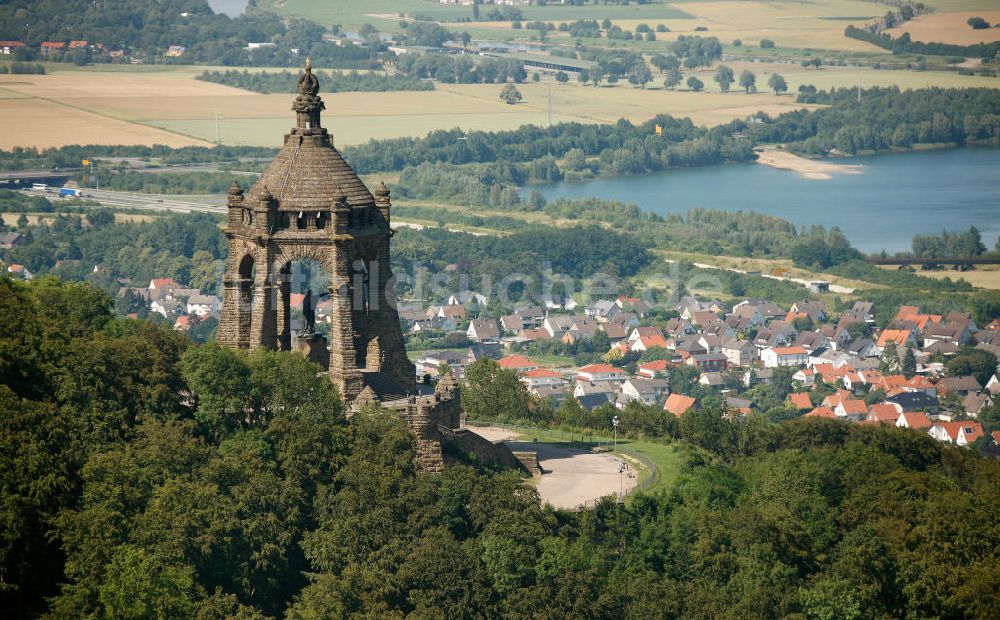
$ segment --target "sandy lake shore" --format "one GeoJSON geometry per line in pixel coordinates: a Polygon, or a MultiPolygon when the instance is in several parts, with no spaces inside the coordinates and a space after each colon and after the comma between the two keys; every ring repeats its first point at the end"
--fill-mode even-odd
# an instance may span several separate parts
{"type": "Polygon", "coordinates": [[[808,179],[825,180],[832,178],[832,174],[860,174],[862,165],[836,164],[823,161],[803,158],[787,152],[773,149],[763,149],[758,152],[758,163],[768,165],[775,168],[793,171],[808,179]]]}

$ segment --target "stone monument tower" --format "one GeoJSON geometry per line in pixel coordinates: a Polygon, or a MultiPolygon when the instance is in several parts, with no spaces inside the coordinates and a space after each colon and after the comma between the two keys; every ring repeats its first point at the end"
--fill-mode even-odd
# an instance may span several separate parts
{"type": "Polygon", "coordinates": [[[284,138],[284,146],[257,182],[246,194],[235,181],[229,192],[226,234],[230,250],[224,282],[225,297],[217,339],[221,345],[241,349],[301,350],[326,368],[347,404],[353,404],[364,392],[366,401],[399,401],[416,392],[414,365],[407,358],[397,312],[390,260],[390,191],[382,184],[372,194],[334,147],[328,131],[322,127],[320,115],[325,106],[318,94],[320,86],[308,60],[292,108],[296,115],[296,125],[284,138]],[[331,327],[329,340],[313,331],[315,302],[311,294],[304,310],[306,324],[294,339],[290,323],[290,264],[297,260],[315,260],[330,274],[331,327]]]}

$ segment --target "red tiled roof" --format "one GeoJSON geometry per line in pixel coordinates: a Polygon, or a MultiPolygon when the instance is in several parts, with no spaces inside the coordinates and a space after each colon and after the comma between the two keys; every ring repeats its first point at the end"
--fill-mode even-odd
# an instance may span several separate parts
{"type": "Polygon", "coordinates": [[[178,285],[172,278],[166,277],[168,278],[153,278],[150,284],[150,288],[158,289],[165,288],[178,285]]]}
{"type": "Polygon", "coordinates": [[[559,378],[562,376],[559,372],[543,368],[536,368],[522,374],[527,378],[559,378]]]}
{"type": "Polygon", "coordinates": [[[813,407],[812,403],[807,393],[791,393],[788,398],[793,406],[800,410],[805,410],[812,409],[813,407]]]}
{"type": "Polygon", "coordinates": [[[909,428],[920,430],[921,429],[930,428],[932,424],[925,414],[920,412],[908,412],[900,415],[900,418],[904,418],[909,428]]]}
{"type": "Polygon", "coordinates": [[[665,401],[664,409],[673,414],[678,417],[692,407],[696,403],[696,398],[677,393],[671,393],[665,401]]]}
{"type": "Polygon", "coordinates": [[[663,371],[667,369],[669,365],[668,360],[656,360],[644,363],[639,365],[639,368],[642,369],[654,371],[663,371]]]}
{"type": "Polygon", "coordinates": [[[892,405],[888,404],[875,404],[870,408],[869,415],[869,419],[879,422],[895,424],[900,415],[899,411],[892,405]]]}
{"type": "Polygon", "coordinates": [[[527,329],[522,331],[521,334],[523,337],[528,338],[534,340],[546,340],[551,338],[548,332],[543,328],[537,328],[535,329],[527,329]]]}
{"type": "Polygon", "coordinates": [[[942,427],[948,434],[952,441],[958,441],[960,431],[965,430],[965,435],[966,441],[970,444],[983,435],[982,425],[978,422],[960,421],[954,421],[950,422],[939,422],[938,426],[942,427]]]}
{"type": "Polygon", "coordinates": [[[579,373],[594,374],[602,374],[620,372],[620,369],[608,364],[591,364],[580,368],[577,372],[579,373]]]}
{"type": "Polygon", "coordinates": [[[822,407],[817,407],[808,413],[803,416],[806,417],[812,417],[827,418],[836,419],[837,417],[833,410],[828,407],[824,407],[820,406],[822,407]]]}
{"type": "Polygon", "coordinates": [[[653,326],[642,326],[634,328],[638,337],[661,336],[662,338],[662,332],[659,327],[653,326]]]}
{"type": "Polygon", "coordinates": [[[823,404],[824,406],[835,407],[845,400],[853,398],[853,393],[843,389],[838,389],[835,393],[828,396],[824,399],[823,404]]]}
{"type": "Polygon", "coordinates": [[[878,383],[878,387],[888,392],[906,385],[907,381],[904,375],[883,375],[878,383]]]}
{"type": "Polygon", "coordinates": [[[0,47],[23,47],[26,45],[22,42],[18,41],[0,41],[0,47]]]}
{"type": "Polygon", "coordinates": [[[66,46],[64,42],[50,42],[46,41],[41,43],[41,47],[43,48],[60,49],[66,46]]]}
{"type": "Polygon", "coordinates": [[[877,346],[883,347],[890,342],[900,346],[906,345],[911,336],[911,332],[908,330],[885,329],[881,333],[877,342],[877,346]]]}
{"type": "Polygon", "coordinates": [[[868,414],[868,409],[867,405],[864,401],[856,399],[846,399],[841,402],[839,406],[842,407],[846,415],[868,414]]]}
{"type": "Polygon", "coordinates": [[[926,377],[922,375],[915,375],[905,383],[905,386],[915,389],[927,389],[934,388],[934,384],[926,377]]]}
{"type": "Polygon", "coordinates": [[[462,318],[465,314],[465,308],[461,305],[446,305],[441,307],[440,313],[443,318],[462,318]]]}
{"type": "Polygon", "coordinates": [[[533,369],[538,368],[538,365],[525,357],[517,355],[509,355],[499,360],[498,365],[503,368],[510,369],[520,369],[524,368],[533,369]]]}
{"type": "Polygon", "coordinates": [[[647,349],[654,347],[667,348],[667,343],[665,339],[662,335],[657,334],[650,336],[640,336],[637,340],[642,343],[643,347],[647,349]]]}
{"type": "Polygon", "coordinates": [[[789,347],[774,347],[773,350],[777,355],[805,355],[806,353],[805,349],[801,346],[793,346],[789,347]]]}
{"type": "Polygon", "coordinates": [[[860,370],[859,373],[864,380],[866,382],[870,384],[878,382],[883,376],[881,372],[877,370],[873,369],[860,370]]]}

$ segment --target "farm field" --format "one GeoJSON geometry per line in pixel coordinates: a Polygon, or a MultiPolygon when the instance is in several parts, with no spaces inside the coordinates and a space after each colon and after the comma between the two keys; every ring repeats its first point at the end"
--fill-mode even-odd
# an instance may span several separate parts
{"type": "MultiPolygon", "coordinates": [[[[262,8],[273,10],[284,16],[307,18],[327,25],[337,23],[349,28],[366,23],[398,30],[399,13],[404,13],[408,16],[418,14],[431,17],[441,22],[455,22],[461,18],[472,18],[472,7],[445,5],[425,0],[340,0],[336,3],[323,0],[259,0],[257,4],[262,8]]],[[[648,19],[685,18],[687,11],[682,3],[660,4],[651,4],[564,6],[560,5],[542,6],[518,6],[526,20],[595,19],[648,19]]],[[[481,12],[487,11],[493,7],[481,6],[481,12]]]]}
{"type": "MultiPolygon", "coordinates": [[[[573,82],[558,85],[552,78],[517,85],[525,99],[513,107],[498,101],[500,85],[436,84],[436,90],[404,93],[326,93],[324,121],[338,145],[355,144],[373,138],[421,136],[435,129],[494,130],[513,129],[526,124],[545,124],[549,118],[549,90],[552,96],[551,122],[612,123],[623,117],[639,123],[661,113],[690,118],[698,124],[715,125],[763,111],[772,115],[803,107],[789,94],[777,96],[766,90],[766,81],[773,71],[783,74],[793,94],[800,84],[813,84],[819,88],[888,85],[910,88],[933,87],[1000,87],[1000,79],[941,72],[880,71],[864,68],[825,67],[819,70],[806,70],[795,64],[729,63],[737,73],[747,67],[757,74],[759,92],[749,96],[738,90],[723,95],[713,80],[714,68],[691,72],[705,83],[705,92],[695,93],[683,88],[670,92],[662,87],[662,75],[654,71],[654,80],[645,90],[626,85],[592,87],[573,82]]],[[[129,144],[204,145],[215,141],[217,112],[220,141],[227,144],[250,145],[276,145],[292,123],[291,94],[266,95],[194,79],[207,67],[159,67],[155,70],[65,70],[53,64],[48,75],[0,75],[0,150],[20,146],[52,147],[70,144],[129,144]]]]}
{"type": "Polygon", "coordinates": [[[674,41],[680,35],[717,36],[724,45],[741,38],[744,46],[757,46],[760,39],[769,38],[779,47],[804,48],[844,51],[862,51],[880,53],[884,51],[870,44],[845,37],[842,32],[848,23],[860,24],[881,12],[876,5],[858,0],[833,0],[822,3],[792,1],[788,2],[740,1],[686,3],[681,6],[693,19],[677,20],[648,20],[640,19],[614,20],[616,24],[627,30],[634,30],[639,23],[646,23],[653,27],[661,23],[669,28],[670,32],[656,34],[657,41],[674,41]],[[708,32],[696,32],[696,27],[707,27],[708,32]]]}
{"type": "Polygon", "coordinates": [[[992,25],[1000,21],[1000,10],[983,11],[943,12],[922,15],[888,32],[895,38],[907,31],[913,41],[938,42],[962,45],[971,45],[979,43],[988,43],[1000,40],[1000,28],[972,29],[966,22],[971,17],[980,16],[992,25]]]}
{"type": "MultiPolygon", "coordinates": [[[[115,211],[114,215],[116,223],[143,222],[151,221],[160,216],[151,214],[141,214],[123,213],[115,211]]],[[[76,213],[71,214],[49,213],[27,213],[25,216],[29,225],[33,226],[38,224],[40,221],[53,220],[60,215],[81,215],[76,213]]],[[[16,228],[17,220],[21,217],[21,213],[0,213],[0,220],[7,226],[16,228]]]]}
{"type": "MultiPolygon", "coordinates": [[[[927,271],[918,269],[916,273],[925,277],[939,279],[949,278],[953,281],[963,279],[978,288],[996,290],[1000,290],[1000,266],[994,265],[978,265],[975,269],[968,271],[960,271],[953,269],[931,270],[927,271]]],[[[883,266],[882,269],[893,270],[898,268],[894,266],[883,266]]]]}
{"type": "MultiPolygon", "coordinates": [[[[883,53],[878,47],[843,36],[846,24],[863,22],[883,12],[877,5],[861,0],[831,0],[821,3],[793,0],[779,2],[726,0],[719,2],[677,2],[666,4],[564,6],[560,5],[519,7],[526,21],[541,20],[557,23],[586,19],[610,19],[625,30],[632,30],[641,22],[653,27],[663,24],[671,32],[655,34],[658,42],[671,42],[680,34],[693,35],[698,27],[709,28],[702,36],[718,36],[725,44],[736,38],[753,45],[762,38],[770,38],[780,46],[788,47],[883,53]]],[[[400,13],[405,13],[407,19],[416,14],[432,17],[455,29],[467,30],[476,38],[496,39],[529,38],[531,31],[511,30],[511,23],[485,21],[456,23],[458,19],[471,17],[470,7],[440,5],[424,0],[322,2],[318,0],[267,0],[261,3],[288,17],[303,17],[327,24],[337,23],[349,28],[369,23],[383,30],[399,31],[400,13]]],[[[549,37],[555,42],[572,40],[567,35],[553,31],[549,37]]],[[[642,44],[643,49],[650,49],[650,45],[642,44]]]]}
{"type": "Polygon", "coordinates": [[[8,150],[19,146],[24,147],[31,146],[41,148],[57,147],[69,144],[102,144],[147,145],[159,144],[175,147],[206,144],[203,140],[139,124],[122,121],[58,102],[35,98],[0,98],[0,149],[8,150]]]}

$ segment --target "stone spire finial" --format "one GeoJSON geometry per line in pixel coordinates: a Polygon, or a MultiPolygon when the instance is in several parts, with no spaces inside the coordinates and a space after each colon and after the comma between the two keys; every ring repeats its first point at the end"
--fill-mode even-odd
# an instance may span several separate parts
{"type": "Polygon", "coordinates": [[[317,95],[319,91],[319,87],[318,78],[312,72],[312,67],[311,58],[307,58],[304,70],[298,81],[298,93],[302,95],[317,95]]]}
{"type": "Polygon", "coordinates": [[[381,181],[376,189],[374,193],[376,197],[387,197],[390,195],[390,191],[383,181],[381,181]]]}
{"type": "Polygon", "coordinates": [[[237,180],[234,179],[232,184],[229,190],[229,195],[238,196],[236,195],[242,196],[244,192],[242,188],[239,184],[237,180]]]}
{"type": "Polygon", "coordinates": [[[322,100],[318,95],[319,91],[319,82],[317,76],[312,71],[311,59],[307,58],[304,70],[298,81],[298,94],[291,109],[297,113],[297,127],[299,131],[299,135],[317,133],[321,132],[320,115],[325,106],[322,100]]]}

